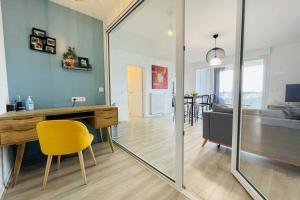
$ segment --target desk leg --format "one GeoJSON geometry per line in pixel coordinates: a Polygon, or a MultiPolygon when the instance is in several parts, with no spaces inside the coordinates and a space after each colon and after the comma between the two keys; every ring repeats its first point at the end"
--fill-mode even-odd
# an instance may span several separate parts
{"type": "Polygon", "coordinates": [[[110,131],[108,127],[106,129],[106,138],[109,143],[110,146],[113,153],[114,153],[114,149],[113,145],[110,131]]]}
{"type": "Polygon", "coordinates": [[[26,143],[21,143],[23,144],[19,144],[17,147],[16,159],[15,161],[13,175],[13,183],[12,187],[14,187],[16,185],[18,176],[19,174],[22,163],[24,153],[25,149],[26,143]]]}
{"type": "Polygon", "coordinates": [[[100,127],[99,132],[99,142],[102,143],[103,142],[102,129],[100,127]]]}

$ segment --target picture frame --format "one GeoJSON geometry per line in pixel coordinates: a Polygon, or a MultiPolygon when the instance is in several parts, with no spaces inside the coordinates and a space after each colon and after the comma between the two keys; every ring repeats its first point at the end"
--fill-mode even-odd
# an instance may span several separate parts
{"type": "Polygon", "coordinates": [[[32,35],[35,36],[42,37],[42,38],[46,37],[46,31],[36,28],[32,28],[32,35]]]}
{"type": "Polygon", "coordinates": [[[46,45],[49,46],[55,47],[56,45],[56,39],[51,37],[48,37],[47,35],[46,40],[46,45]]]}
{"type": "Polygon", "coordinates": [[[78,67],[83,68],[90,68],[89,61],[89,59],[84,57],[78,57],[78,67]]]}
{"type": "Polygon", "coordinates": [[[53,46],[45,45],[45,47],[44,51],[48,53],[55,54],[56,54],[56,50],[55,46],[53,46]]]}
{"type": "Polygon", "coordinates": [[[30,49],[38,51],[44,51],[44,41],[42,37],[36,36],[34,35],[30,35],[30,49]]]}
{"type": "Polygon", "coordinates": [[[152,65],[152,89],[168,89],[168,68],[166,67],[156,65],[152,65]]]}

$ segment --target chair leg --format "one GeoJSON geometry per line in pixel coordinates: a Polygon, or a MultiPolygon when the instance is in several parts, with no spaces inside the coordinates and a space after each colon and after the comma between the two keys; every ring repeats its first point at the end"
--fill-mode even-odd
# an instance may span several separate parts
{"type": "Polygon", "coordinates": [[[202,145],[202,147],[204,147],[208,141],[208,139],[205,139],[202,145]]]}
{"type": "Polygon", "coordinates": [[[108,141],[112,151],[112,153],[114,153],[114,149],[111,136],[109,128],[106,128],[106,137],[108,141]]]}
{"type": "Polygon", "coordinates": [[[61,165],[61,155],[58,155],[57,158],[57,170],[59,170],[61,165]]]}
{"type": "Polygon", "coordinates": [[[87,148],[89,148],[89,151],[94,161],[95,167],[97,164],[96,159],[91,145],[87,148]]]}
{"type": "Polygon", "coordinates": [[[84,180],[84,184],[87,184],[87,180],[86,175],[84,163],[82,152],[81,150],[79,153],[78,151],[78,153],[80,164],[82,175],[84,180]]]}
{"type": "Polygon", "coordinates": [[[49,173],[51,166],[52,159],[52,155],[48,155],[46,167],[43,181],[43,189],[47,188],[46,187],[47,182],[49,173]]]}

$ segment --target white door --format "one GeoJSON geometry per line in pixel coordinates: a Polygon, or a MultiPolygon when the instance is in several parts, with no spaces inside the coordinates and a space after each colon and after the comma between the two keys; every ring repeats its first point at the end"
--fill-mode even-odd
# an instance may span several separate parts
{"type": "Polygon", "coordinates": [[[142,117],[143,115],[143,68],[139,67],[132,66],[128,66],[128,113],[130,118],[135,117],[142,117]]]}

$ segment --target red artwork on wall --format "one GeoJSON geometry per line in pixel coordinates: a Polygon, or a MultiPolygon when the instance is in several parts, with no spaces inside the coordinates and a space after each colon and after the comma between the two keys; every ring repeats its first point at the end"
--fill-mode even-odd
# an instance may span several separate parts
{"type": "Polygon", "coordinates": [[[160,66],[152,65],[152,89],[168,89],[168,69],[169,68],[160,66]]]}

